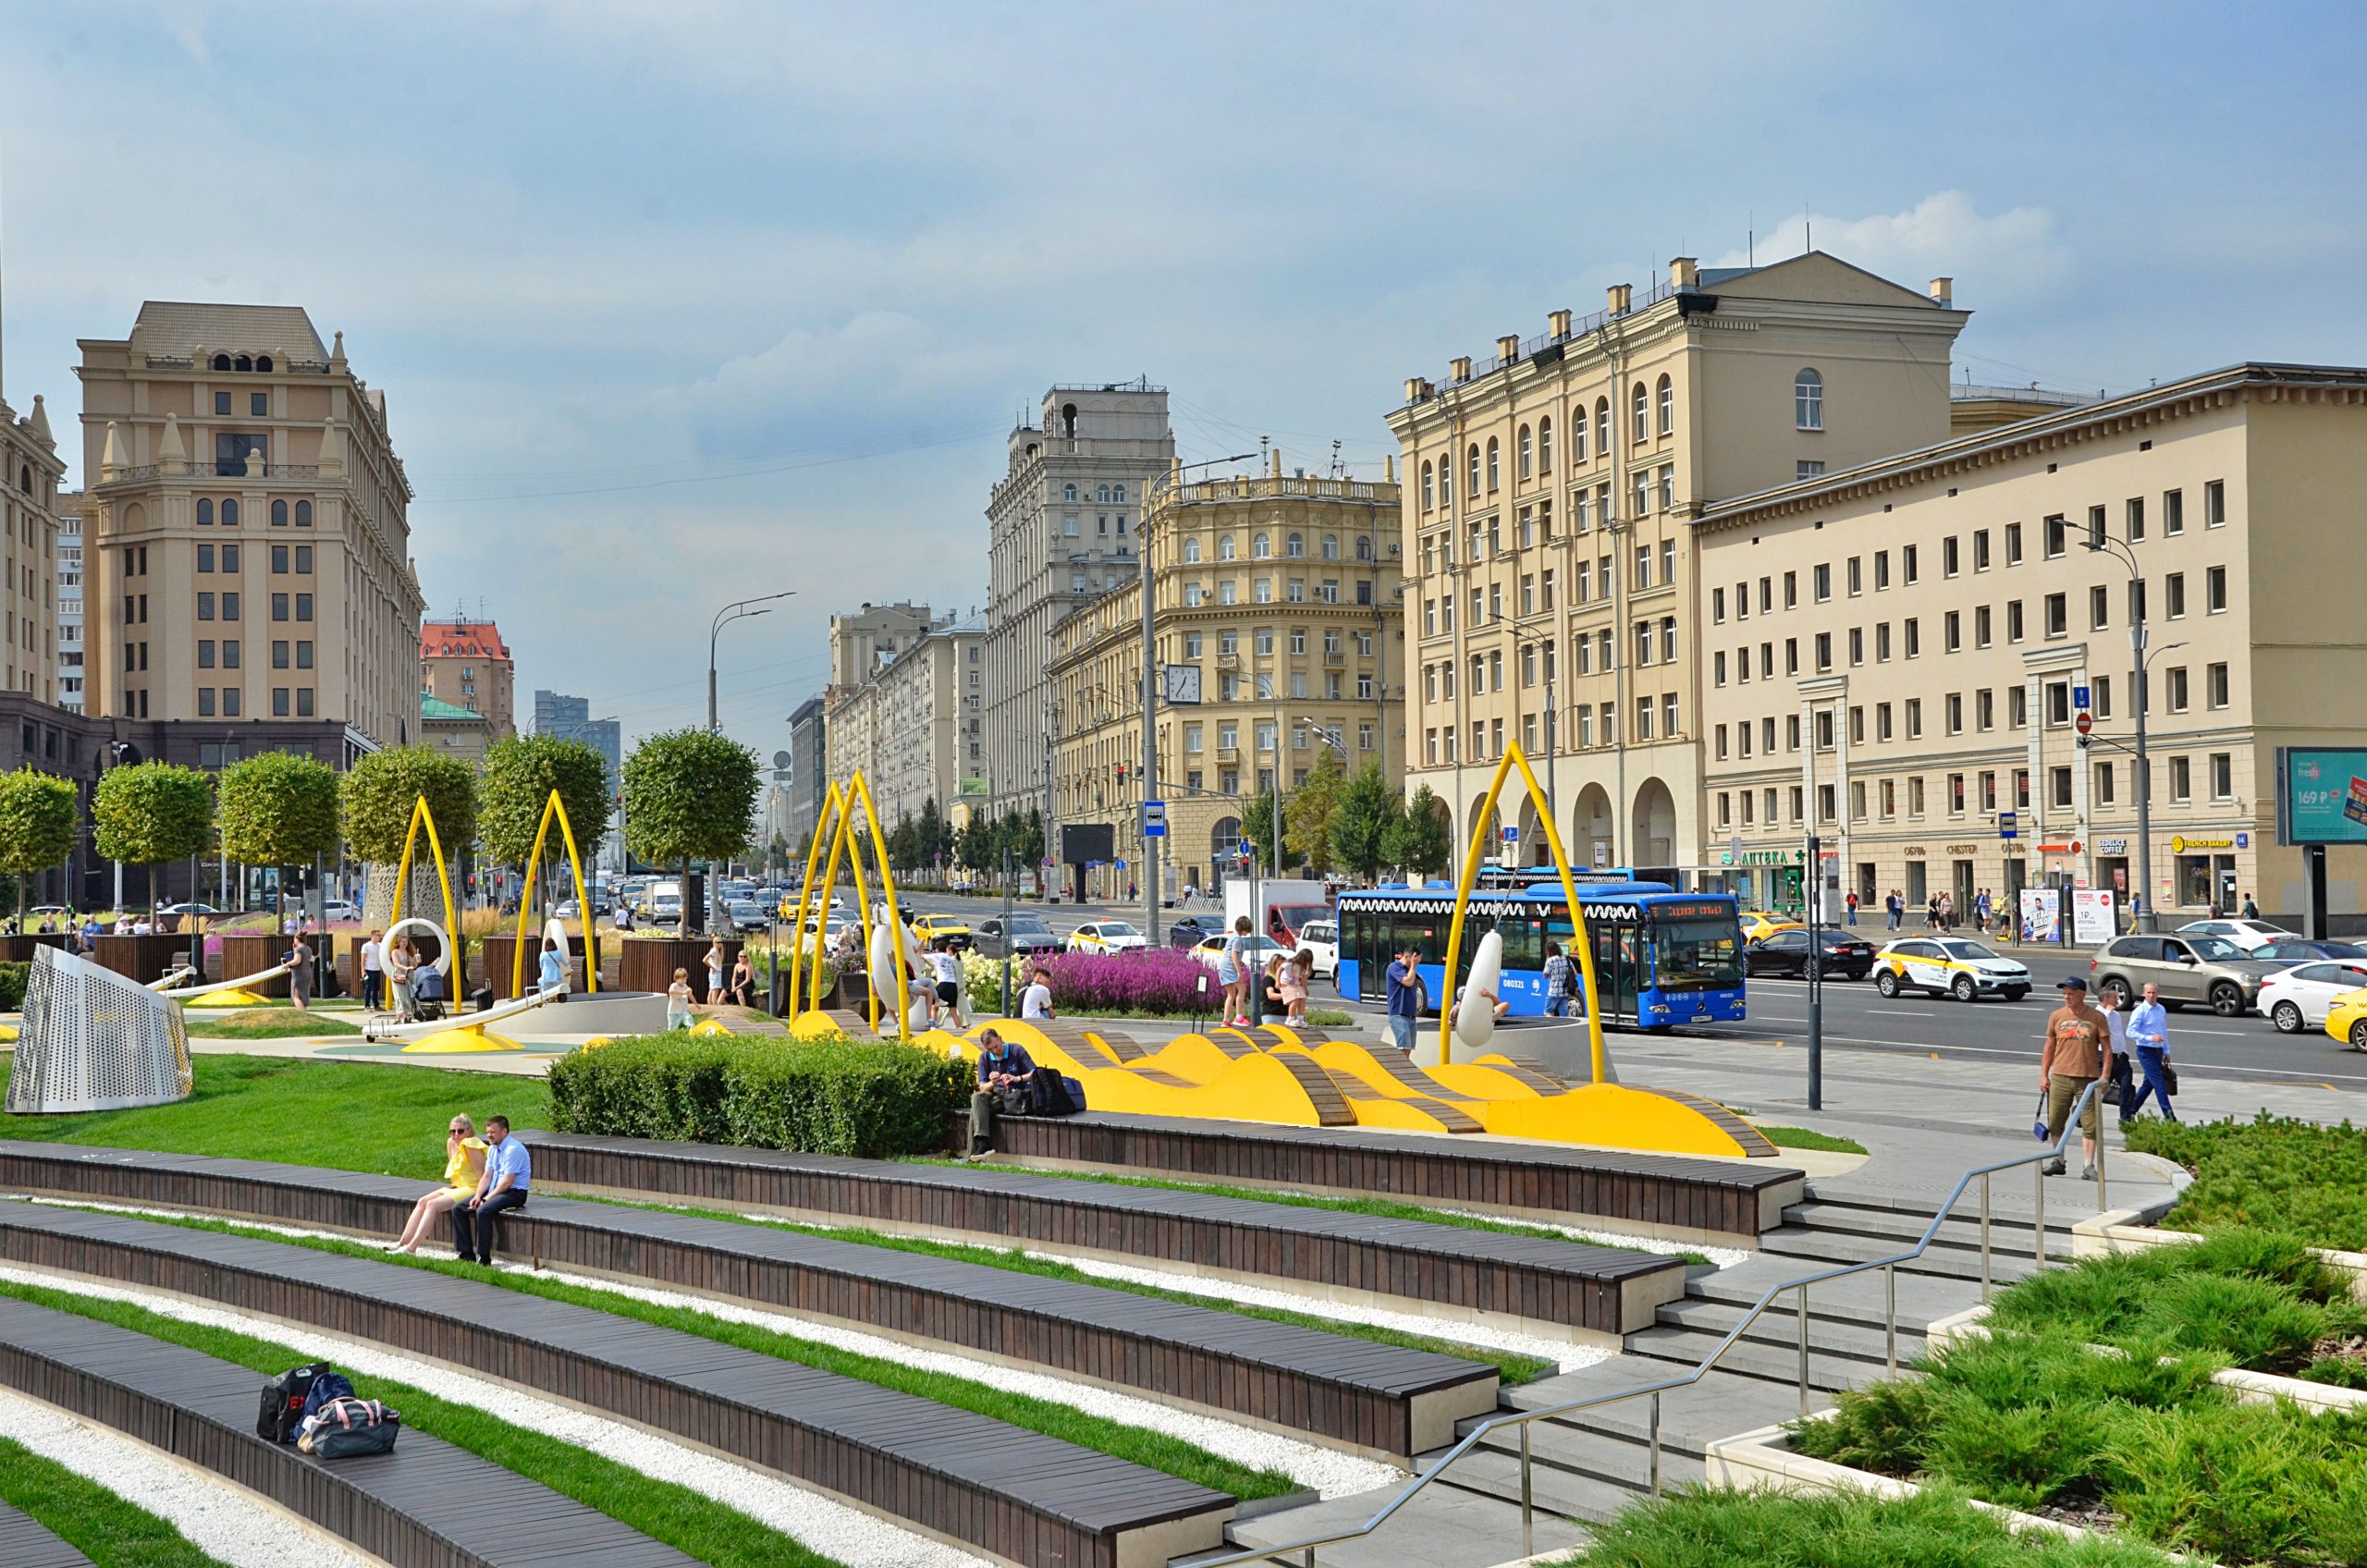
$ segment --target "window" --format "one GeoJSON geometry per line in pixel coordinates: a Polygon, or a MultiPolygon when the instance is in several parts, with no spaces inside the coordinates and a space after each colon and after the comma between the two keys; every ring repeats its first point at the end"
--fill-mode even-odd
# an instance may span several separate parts
{"type": "Polygon", "coordinates": [[[283,593],[271,594],[271,604],[272,620],[276,621],[286,621],[289,619],[290,602],[289,595],[283,593]]]}
{"type": "Polygon", "coordinates": [[[1433,510],[1434,502],[1433,479],[1433,464],[1426,459],[1421,467],[1421,505],[1424,511],[1433,510]]]}
{"type": "Polygon", "coordinates": [[[2045,559],[2062,558],[2067,549],[2067,527],[2065,519],[2060,513],[2044,518],[2042,525],[2044,533],[2043,545],[2045,559]]]}
{"type": "Polygon", "coordinates": [[[1500,488],[1500,446],[1496,437],[1490,436],[1488,441],[1486,451],[1486,468],[1487,488],[1490,493],[1500,488]]]}
{"type": "Polygon", "coordinates": [[[1639,467],[1635,474],[1632,496],[1632,517],[1640,520],[1650,515],[1650,483],[1649,474],[1639,467]]]}
{"type": "MultiPolygon", "coordinates": [[[[2204,526],[2209,529],[2224,526],[2227,521],[2224,481],[2214,480],[2206,483],[2204,489],[2204,526]]],[[[2165,527],[2165,532],[2176,533],[2182,529],[2165,527]]]]}
{"type": "Polygon", "coordinates": [[[272,692],[272,710],[275,717],[288,717],[290,712],[290,693],[288,689],[284,687],[275,687],[272,692]]]}
{"type": "Polygon", "coordinates": [[[1818,632],[1815,637],[1815,647],[1816,668],[1820,673],[1826,672],[1832,668],[1832,635],[1828,632],[1818,632]]]}
{"type": "Polygon", "coordinates": [[[1796,428],[1804,431],[1820,431],[1823,428],[1822,412],[1823,382],[1820,374],[1814,369],[1803,368],[1795,377],[1795,402],[1796,428]]]}
{"type": "Polygon", "coordinates": [[[289,669],[291,663],[291,645],[289,642],[282,640],[275,640],[272,643],[271,664],[274,669],[289,669]]]}
{"type": "Polygon", "coordinates": [[[1648,393],[1643,382],[1634,384],[1631,394],[1631,431],[1633,442],[1641,443],[1649,439],[1648,403],[1648,393]]]}
{"type": "Polygon", "coordinates": [[[1821,476],[1825,472],[1825,462],[1821,459],[1796,459],[1796,482],[1821,476]]]}
{"type": "Polygon", "coordinates": [[[2168,668],[2165,673],[2166,696],[2168,710],[2173,713],[2183,713],[2189,709],[2189,682],[2187,667],[2176,666],[2168,668]]]}
{"type": "Polygon", "coordinates": [[[1712,601],[1713,623],[1723,623],[1725,619],[1725,590],[1722,587],[1712,589],[1712,601]]]}
{"type": "Polygon", "coordinates": [[[223,687],[220,693],[221,713],[224,717],[238,717],[241,715],[242,695],[240,687],[223,687]]]}
{"type": "Polygon", "coordinates": [[[2185,578],[2183,573],[2169,573],[2165,580],[2165,606],[2167,618],[2171,619],[2183,619],[2186,613],[2185,578]]]}
{"type": "Polygon", "coordinates": [[[2020,565],[2022,558],[2022,526],[2018,522],[2006,525],[2005,530],[2005,564],[2009,567],[2020,565]]]}
{"type": "Polygon", "coordinates": [[[2104,585],[2091,587],[2090,594],[2091,630],[2103,630],[2109,626],[2109,591],[2104,585]]]}
{"type": "Polygon", "coordinates": [[[232,394],[227,391],[216,391],[214,395],[214,412],[218,416],[228,416],[232,414],[232,394]]]}
{"type": "Polygon", "coordinates": [[[2094,716],[2100,718],[2112,717],[2111,685],[2110,676],[2098,675],[2091,678],[2093,710],[2094,716]]]}
{"type": "Polygon", "coordinates": [[[1876,737],[1878,741],[1888,741],[1893,738],[1893,709],[1891,704],[1885,702],[1876,704],[1876,737]]]}
{"type": "Polygon", "coordinates": [[[1652,738],[1655,704],[1650,697],[1637,699],[1635,736],[1637,741],[1647,741],[1652,738]]]}
{"type": "Polygon", "coordinates": [[[1529,426],[1524,424],[1519,427],[1516,441],[1517,477],[1525,481],[1532,477],[1532,433],[1529,426]]]}
{"type": "Polygon", "coordinates": [[[1662,659],[1663,663],[1674,663],[1677,655],[1677,641],[1676,621],[1674,615],[1662,619],[1662,659]]]}
{"type": "MultiPolygon", "coordinates": [[[[221,644],[221,661],[223,668],[237,668],[241,667],[240,642],[235,639],[224,641],[221,644]]],[[[227,708],[225,712],[235,712],[235,708],[227,708]]]]}
{"type": "Polygon", "coordinates": [[[196,548],[197,570],[202,573],[212,573],[215,570],[215,546],[210,544],[200,544],[196,548]]]}
{"type": "Polygon", "coordinates": [[[2094,771],[2095,786],[2099,803],[2109,806],[2116,802],[2115,765],[2108,761],[2097,764],[2094,771]]]}
{"type": "Polygon", "coordinates": [[[1919,657],[1919,619],[1908,617],[1903,623],[1904,655],[1908,659],[1919,657]]]}
{"type": "Polygon", "coordinates": [[[1551,419],[1548,417],[1540,420],[1538,430],[1539,472],[1550,474],[1553,467],[1553,438],[1551,419]]]}
{"type": "Polygon", "coordinates": [[[2212,567],[2206,570],[2206,612],[2212,614],[2224,613],[2227,607],[2226,569],[2223,567],[2212,567]]]}
{"type": "Polygon", "coordinates": [[[1874,585],[1877,592],[1887,590],[1890,586],[1890,558],[1888,550],[1875,552],[1874,560],[1874,585]]]}
{"type": "Polygon", "coordinates": [[[215,503],[211,498],[200,497],[195,504],[195,523],[202,526],[210,526],[215,522],[215,503]]]}
{"type": "Polygon", "coordinates": [[[1919,580],[1919,561],[1918,547],[1912,544],[1902,546],[1902,572],[1904,584],[1914,585],[1919,580]]]}
{"type": "Polygon", "coordinates": [[[1846,575],[1847,592],[1850,596],[1858,596],[1863,593],[1862,575],[1862,558],[1855,556],[1848,558],[1846,565],[1846,575]]]}
{"type": "Polygon", "coordinates": [[[201,668],[212,668],[215,667],[215,643],[211,638],[198,641],[197,647],[197,666],[201,668]]]}
{"type": "Polygon", "coordinates": [[[2211,799],[2215,802],[2226,802],[2234,798],[2231,753],[2210,753],[2208,764],[2211,799]]]}
{"type": "Polygon", "coordinates": [[[1944,617],[1944,652],[1951,654],[1959,652],[1962,646],[1960,611],[1947,611],[1944,617]]]}
{"type": "Polygon", "coordinates": [[[209,592],[202,592],[197,596],[197,619],[202,621],[215,619],[215,595],[209,592]]]}
{"type": "Polygon", "coordinates": [[[210,687],[201,687],[196,690],[198,717],[213,717],[215,712],[215,690],[210,687]]]}
{"type": "Polygon", "coordinates": [[[2067,725],[2070,721],[2069,684],[2067,680],[2048,681],[2043,690],[2045,711],[2045,721],[2051,728],[2067,725]]]}
{"type": "Polygon", "coordinates": [[[276,545],[271,547],[271,570],[275,573],[286,573],[289,568],[289,548],[283,545],[276,545]]]}
{"type": "Polygon", "coordinates": [[[295,504],[295,525],[299,527],[311,527],[313,521],[313,508],[312,501],[300,499],[295,504]]]}
{"type": "Polygon", "coordinates": [[[2067,635],[2067,594],[2060,593],[2046,595],[2044,602],[2045,637],[2057,638],[2067,635]]]}
{"type": "Polygon", "coordinates": [[[2176,803],[2186,803],[2191,802],[2190,759],[2183,755],[2171,757],[2169,766],[2169,799],[2176,803]]]}
{"type": "Polygon", "coordinates": [[[2208,706],[2213,709],[2225,709],[2230,705],[2229,666],[2225,663],[2215,663],[2206,667],[2206,687],[2208,706]]]}
{"type": "Polygon", "coordinates": [[[1862,628],[1853,627],[1848,630],[1847,640],[1850,666],[1855,667],[1864,664],[1864,643],[1862,628]]]}
{"type": "Polygon", "coordinates": [[[2126,537],[2131,543],[2141,542],[2146,536],[2146,519],[2144,498],[2140,496],[2128,498],[2125,503],[2126,537]]]}
{"type": "Polygon", "coordinates": [[[1984,732],[1993,729],[1995,726],[1994,697],[1993,689],[1983,688],[1975,692],[1975,726],[1978,730],[1984,732]]]}
{"type": "Polygon", "coordinates": [[[1648,589],[1651,583],[1652,551],[1649,544],[1635,546],[1633,573],[1631,581],[1632,589],[1637,591],[1648,589]]]}
{"type": "Polygon", "coordinates": [[[1950,692],[1944,697],[1945,732],[1951,736],[1961,734],[1964,729],[1962,697],[1960,693],[1950,692]]]}
{"type": "Polygon", "coordinates": [[[1975,647],[1986,648],[1992,645],[1993,619],[1990,606],[1984,605],[1976,607],[1974,614],[1975,629],[1975,647]]]}
{"type": "Polygon", "coordinates": [[[1466,460],[1467,480],[1466,486],[1468,496],[1476,500],[1480,494],[1480,448],[1477,443],[1471,443],[1467,448],[1466,460]]]}
{"type": "MultiPolygon", "coordinates": [[[[1820,563],[1813,569],[1814,594],[1815,601],[1819,603],[1828,602],[1832,596],[1831,582],[1831,570],[1829,564],[1820,563]]],[[[1789,607],[1789,596],[1787,584],[1787,607],[1789,607]]]]}
{"type": "Polygon", "coordinates": [[[1959,543],[1956,536],[1951,535],[1943,540],[1943,578],[1955,578],[1960,574],[1959,543]]]}
{"type": "Polygon", "coordinates": [[[1659,505],[1663,511],[1673,510],[1675,506],[1675,470],[1674,464],[1662,464],[1658,472],[1659,505]]]}
{"type": "Polygon", "coordinates": [[[1991,570],[1991,537],[1988,529],[1975,531],[1973,537],[1974,570],[1977,573],[1991,570]]]}
{"type": "MultiPolygon", "coordinates": [[[[1797,606],[1797,584],[1796,572],[1787,571],[1784,575],[1784,608],[1788,610],[1797,606]]],[[[1760,607],[1762,614],[1770,612],[1770,579],[1763,577],[1760,581],[1760,607]]]]}
{"type": "Polygon", "coordinates": [[[2073,803],[2073,779],[2071,767],[2058,766],[2049,769],[2049,791],[2051,805],[2061,808],[2069,808],[2073,803]]]}
{"type": "Polygon", "coordinates": [[[1876,625],[1876,662],[1888,663],[1892,656],[1892,635],[1890,623],[1883,622],[1876,625]]]}
{"type": "Polygon", "coordinates": [[[1674,585],[1676,577],[1675,565],[1675,543],[1672,541],[1662,541],[1660,550],[1661,581],[1667,585],[1674,585]]]}
{"type": "Polygon", "coordinates": [[[270,526],[282,527],[288,526],[289,519],[288,503],[283,499],[276,499],[271,502],[269,516],[270,526]]]}

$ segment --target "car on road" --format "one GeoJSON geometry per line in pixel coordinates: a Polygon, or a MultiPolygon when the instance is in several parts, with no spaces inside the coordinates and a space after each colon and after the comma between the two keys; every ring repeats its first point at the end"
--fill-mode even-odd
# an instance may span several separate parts
{"type": "Polygon", "coordinates": [[[1802,923],[1789,915],[1779,913],[1761,912],[1743,912],[1738,917],[1745,942],[1760,939],[1779,930],[1802,928],[1802,923]]]}
{"type": "Polygon", "coordinates": [[[2281,937],[2250,950],[2249,956],[2254,960],[2285,963],[2303,963],[2325,961],[2367,960],[2367,946],[2349,942],[2292,937],[2281,937]]]}
{"type": "Polygon", "coordinates": [[[1167,938],[1169,946],[1177,949],[1192,949],[1208,937],[1220,931],[1222,924],[1214,916],[1185,915],[1173,920],[1168,926],[1167,938]]]}
{"type": "Polygon", "coordinates": [[[2328,1035],[2361,1051],[2367,1051],[2367,989],[2342,994],[2331,1002],[2324,1024],[2328,1035]]]}
{"type": "MultiPolygon", "coordinates": [[[[209,903],[186,901],[163,906],[160,913],[166,914],[213,916],[226,913],[209,903]]],[[[33,910],[30,918],[43,916],[44,913],[66,913],[55,906],[33,910]]]]}
{"type": "Polygon", "coordinates": [[[1813,967],[1823,974],[1858,981],[1866,978],[1876,965],[1876,947],[1838,929],[1823,928],[1812,935],[1806,928],[1779,929],[1746,945],[1743,953],[1746,975],[1785,974],[1805,977],[1813,967]]]}
{"type": "Polygon", "coordinates": [[[771,918],[764,905],[752,899],[730,900],[726,906],[726,913],[735,931],[742,933],[753,933],[766,930],[770,923],[771,918]]]}
{"type": "Polygon", "coordinates": [[[1314,974],[1318,977],[1336,978],[1338,966],[1338,927],[1335,922],[1329,920],[1308,921],[1300,927],[1297,946],[1312,954],[1314,974]]]}
{"type": "Polygon", "coordinates": [[[674,892],[661,892],[654,895],[647,900],[646,916],[655,925],[680,925],[682,917],[682,907],[681,894],[674,892]]]}
{"type": "Polygon", "coordinates": [[[2219,937],[2248,953],[2271,941],[2295,937],[2297,934],[2263,920],[2239,918],[2195,921],[2177,927],[2176,934],[2181,936],[2219,937]]]}
{"type": "MultiPolygon", "coordinates": [[[[1261,971],[1271,957],[1279,953],[1286,954],[1294,949],[1285,949],[1269,937],[1253,934],[1241,938],[1245,945],[1244,958],[1252,969],[1261,971]]],[[[1194,957],[1212,969],[1218,969],[1228,937],[1220,933],[1207,937],[1193,948],[1194,957]]]]}
{"type": "Polygon", "coordinates": [[[1952,937],[1918,937],[1893,940],[1877,953],[1873,975],[1876,991],[1888,999],[1910,989],[1969,1002],[1982,996],[1997,995],[2017,1002],[2031,990],[2032,978],[2026,965],[2000,956],[1981,942],[1952,937]]]}
{"type": "Polygon", "coordinates": [[[2312,1026],[2323,1026],[2335,1002],[2350,992],[2367,990],[2367,961],[2313,962],[2299,965],[2269,976],[2261,986],[2255,1006],[2282,1033],[2298,1034],[2312,1026]]]}
{"type": "Polygon", "coordinates": [[[1102,920],[1084,923],[1072,932],[1067,941],[1067,950],[1077,952],[1094,952],[1110,953],[1141,949],[1147,946],[1147,938],[1139,929],[1128,922],[1121,920],[1102,920]]]}
{"type": "Polygon", "coordinates": [[[912,930],[924,948],[941,948],[949,951],[960,951],[975,946],[974,933],[965,920],[959,915],[938,913],[917,915],[912,922],[912,930]]]}
{"type": "Polygon", "coordinates": [[[975,949],[984,957],[998,959],[1005,957],[1031,957],[1059,952],[1061,941],[1042,916],[1030,913],[1015,913],[1006,923],[1002,916],[992,916],[978,923],[974,933],[975,949]]]}
{"type": "Polygon", "coordinates": [[[2148,982],[2157,985],[2162,1000],[2173,1007],[2188,1004],[2207,1005],[2220,1017],[2238,1017],[2253,1010],[2263,982],[2287,966],[2255,959],[2229,939],[2213,935],[2147,935],[2123,936],[2098,949],[2090,962],[2096,990],[2116,998],[2116,1005],[2126,1011],[2148,982]]]}

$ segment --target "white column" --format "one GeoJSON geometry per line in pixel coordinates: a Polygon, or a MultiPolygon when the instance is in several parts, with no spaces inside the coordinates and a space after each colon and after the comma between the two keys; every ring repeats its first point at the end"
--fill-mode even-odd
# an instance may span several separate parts
{"type": "MultiPolygon", "coordinates": [[[[1833,894],[1836,901],[1845,896],[1851,878],[1850,842],[1852,814],[1850,795],[1851,786],[1849,762],[1848,705],[1846,692],[1834,704],[1836,767],[1836,864],[1839,886],[1833,894]]],[[[1834,925],[1840,924],[1841,913],[1838,909],[1827,909],[1828,919],[1834,925]]]]}
{"type": "MultiPolygon", "coordinates": [[[[2027,765],[2030,784],[2030,825],[2027,829],[2036,842],[2046,842],[2047,791],[2044,786],[2042,741],[2043,738],[2042,681],[2039,676],[2026,676],[2026,722],[2027,765]]],[[[2007,794],[2011,793],[2011,777],[2006,779],[2007,794]]]]}

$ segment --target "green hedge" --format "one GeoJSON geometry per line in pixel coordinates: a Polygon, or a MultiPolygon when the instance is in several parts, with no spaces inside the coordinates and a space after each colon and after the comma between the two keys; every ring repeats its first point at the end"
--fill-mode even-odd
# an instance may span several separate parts
{"type": "Polygon", "coordinates": [[[24,1002],[31,969],[31,963],[10,962],[0,964],[0,1011],[20,1011],[24,1002]]]}
{"type": "Polygon", "coordinates": [[[813,1041],[692,1036],[676,1033],[619,1039],[610,1046],[570,1054],[552,1065],[548,1077],[554,1127],[566,1133],[744,1145],[865,1158],[887,1158],[942,1151],[949,1112],[967,1105],[974,1073],[967,1065],[924,1047],[839,1038],[813,1041]]]}
{"type": "Polygon", "coordinates": [[[2332,1126],[2263,1114],[2249,1121],[2177,1122],[2142,1119],[2129,1124],[2127,1146],[2174,1160],[2196,1174],[2164,1223],[2177,1229],[2206,1230],[2230,1226],[2256,1226],[2293,1236],[2312,1245],[2342,1250],[2367,1250],[2367,1133],[2347,1122],[2332,1126]]]}

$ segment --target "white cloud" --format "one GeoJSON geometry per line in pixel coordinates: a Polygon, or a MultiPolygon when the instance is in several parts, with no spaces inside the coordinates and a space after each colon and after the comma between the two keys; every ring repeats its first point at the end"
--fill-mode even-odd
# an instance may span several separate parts
{"type": "MultiPolygon", "coordinates": [[[[1953,190],[1932,193],[1904,212],[1847,218],[1821,214],[1784,219],[1772,232],[1757,237],[1755,251],[1760,261],[1799,253],[1813,235],[1814,248],[1915,289],[1932,276],[1954,276],[1958,302],[1977,308],[2009,302],[2027,304],[2054,293],[2069,276],[2073,254],[2058,235],[2054,215],[2046,208],[2023,206],[1983,216],[1968,192],[1953,190]]],[[[1716,267],[1744,266],[1748,252],[1736,248],[1707,263],[1716,267]]]]}

